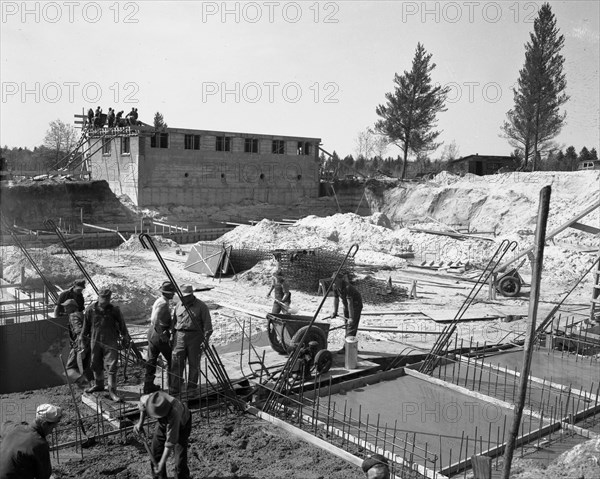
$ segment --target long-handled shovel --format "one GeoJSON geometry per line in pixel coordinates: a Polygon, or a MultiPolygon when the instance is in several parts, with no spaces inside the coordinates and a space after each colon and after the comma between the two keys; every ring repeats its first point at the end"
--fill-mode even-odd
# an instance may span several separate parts
{"type": "Polygon", "coordinates": [[[145,434],[143,430],[143,428],[140,432],[139,436],[147,452],[151,462],[151,469],[153,478],[157,476],[156,475],[158,470],[158,465],[152,453],[145,434]]]}
{"type": "Polygon", "coordinates": [[[75,407],[79,425],[81,429],[82,433],[85,438],[86,439],[82,441],[81,446],[83,448],[87,448],[91,447],[95,445],[96,441],[94,437],[88,437],[81,417],[75,396],[74,392],[65,364],[63,360],[62,354],[58,354],[65,373],[73,401],[75,407]]]}

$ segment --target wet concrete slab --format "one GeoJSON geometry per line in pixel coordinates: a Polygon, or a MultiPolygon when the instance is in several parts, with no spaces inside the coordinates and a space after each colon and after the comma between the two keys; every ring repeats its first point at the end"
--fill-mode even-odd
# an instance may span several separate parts
{"type": "MultiPolygon", "coordinates": [[[[588,390],[593,383],[597,386],[599,381],[598,370],[600,363],[597,359],[584,358],[580,357],[576,359],[574,355],[545,349],[541,349],[533,352],[530,375],[541,379],[545,378],[550,381],[574,388],[588,390]]],[[[508,352],[489,357],[484,361],[517,371],[521,371],[523,364],[523,351],[519,352],[508,352]]]]}
{"type": "MultiPolygon", "coordinates": [[[[331,401],[336,402],[338,411],[345,409],[349,412],[352,408],[352,421],[357,423],[359,412],[363,430],[368,419],[369,428],[376,428],[378,423],[380,429],[396,430],[396,436],[400,438],[405,437],[410,451],[414,440],[415,448],[415,455],[429,453],[438,455],[438,463],[446,467],[462,458],[469,457],[476,452],[489,449],[498,445],[498,441],[503,442],[512,422],[513,414],[512,410],[468,396],[414,377],[404,376],[397,379],[332,395],[331,401]]],[[[540,427],[540,419],[524,417],[519,434],[529,433],[540,427]]],[[[403,447],[402,440],[396,447],[403,447]]]]}

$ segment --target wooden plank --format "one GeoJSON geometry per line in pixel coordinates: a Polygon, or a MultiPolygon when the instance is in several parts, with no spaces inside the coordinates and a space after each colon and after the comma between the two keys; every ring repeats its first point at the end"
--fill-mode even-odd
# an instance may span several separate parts
{"type": "Polygon", "coordinates": [[[357,331],[374,332],[396,333],[399,334],[414,334],[435,335],[439,335],[444,333],[442,332],[424,331],[406,330],[402,330],[394,328],[374,327],[359,327],[357,331]]]}
{"type": "Polygon", "coordinates": [[[293,426],[252,406],[249,406],[246,411],[284,430],[294,436],[301,439],[334,455],[341,458],[350,463],[358,467],[361,466],[363,459],[357,457],[344,450],[337,447],[327,442],[293,426]]]}

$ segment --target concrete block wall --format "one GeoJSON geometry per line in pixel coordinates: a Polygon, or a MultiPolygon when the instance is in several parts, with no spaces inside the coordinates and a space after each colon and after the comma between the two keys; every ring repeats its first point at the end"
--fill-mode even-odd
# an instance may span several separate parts
{"type": "Polygon", "coordinates": [[[126,194],[139,206],[179,205],[192,207],[215,206],[247,202],[261,202],[284,205],[296,204],[306,198],[317,198],[319,193],[318,158],[319,139],[167,128],[163,131],[168,134],[168,148],[151,147],[150,132],[138,137],[131,137],[131,152],[129,156],[119,155],[119,139],[113,140],[115,144],[110,155],[94,154],[92,160],[92,177],[106,179],[116,194],[126,194]],[[185,135],[200,135],[199,149],[185,149],[185,135]],[[216,151],[217,136],[230,137],[231,146],[230,151],[216,151]],[[258,153],[245,153],[244,144],[246,138],[258,139],[258,153]],[[285,154],[272,154],[272,140],[283,140],[285,147],[285,154]],[[298,142],[308,142],[310,146],[310,155],[298,155],[298,142]]]}

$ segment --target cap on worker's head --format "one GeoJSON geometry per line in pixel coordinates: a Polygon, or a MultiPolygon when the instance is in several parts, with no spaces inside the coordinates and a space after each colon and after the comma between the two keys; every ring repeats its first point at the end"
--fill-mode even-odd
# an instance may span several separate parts
{"type": "Polygon", "coordinates": [[[98,296],[101,297],[106,298],[110,298],[112,294],[112,292],[110,289],[106,288],[99,291],[98,296]]]}
{"type": "Polygon", "coordinates": [[[181,286],[181,292],[182,296],[188,296],[193,294],[193,289],[192,285],[186,284],[181,286]]]}
{"type": "Polygon", "coordinates": [[[151,417],[157,418],[161,418],[166,417],[170,410],[172,406],[168,399],[168,395],[163,391],[158,391],[149,395],[146,405],[146,410],[147,414],[151,417]]]}
{"type": "Polygon", "coordinates": [[[73,289],[85,289],[85,280],[75,280],[73,284],[73,289]]]}
{"type": "Polygon", "coordinates": [[[73,307],[78,308],[78,306],[77,302],[73,299],[68,299],[68,300],[61,304],[64,308],[73,307]]]}
{"type": "Polygon", "coordinates": [[[373,454],[373,455],[364,460],[361,467],[364,473],[367,473],[369,469],[378,464],[381,464],[388,465],[388,460],[383,455],[377,454],[373,454]]]}
{"type": "Polygon", "coordinates": [[[168,282],[163,282],[161,287],[160,289],[161,293],[175,293],[175,289],[174,285],[170,282],[166,281],[168,282]]]}
{"type": "Polygon", "coordinates": [[[36,412],[36,419],[44,421],[50,423],[57,423],[61,420],[62,416],[62,408],[51,404],[42,404],[37,407],[36,412]]]}

